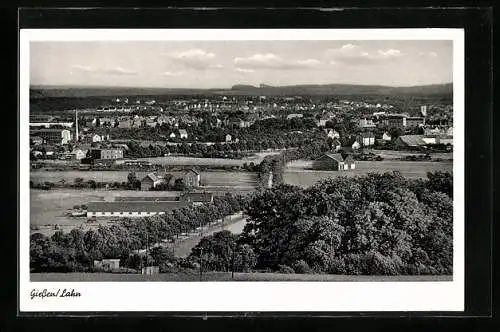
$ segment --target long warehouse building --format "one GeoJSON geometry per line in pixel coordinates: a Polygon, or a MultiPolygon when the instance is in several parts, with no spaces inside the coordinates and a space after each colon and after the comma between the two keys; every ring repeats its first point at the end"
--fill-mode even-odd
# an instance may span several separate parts
{"type": "Polygon", "coordinates": [[[161,215],[174,210],[192,206],[193,202],[183,201],[136,201],[134,202],[130,201],[124,202],[126,201],[111,202],[100,201],[96,202],[89,202],[87,205],[87,218],[96,217],[145,217],[155,215],[161,215]]]}

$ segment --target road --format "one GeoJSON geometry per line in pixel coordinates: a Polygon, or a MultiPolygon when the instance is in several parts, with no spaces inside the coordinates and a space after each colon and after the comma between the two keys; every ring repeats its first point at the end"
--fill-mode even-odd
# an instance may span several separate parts
{"type": "Polygon", "coordinates": [[[231,216],[231,220],[222,224],[219,223],[212,227],[203,229],[202,233],[196,233],[184,239],[177,242],[173,250],[175,256],[180,257],[187,257],[191,252],[192,248],[198,244],[202,237],[204,237],[223,230],[228,230],[233,233],[237,234],[241,233],[246,223],[246,216],[244,216],[240,213],[231,216]]]}

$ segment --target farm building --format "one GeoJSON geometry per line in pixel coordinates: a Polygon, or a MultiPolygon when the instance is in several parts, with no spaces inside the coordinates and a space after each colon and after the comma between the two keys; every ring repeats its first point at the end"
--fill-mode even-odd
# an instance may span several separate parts
{"type": "Polygon", "coordinates": [[[211,193],[187,193],[183,195],[181,195],[180,200],[182,201],[193,202],[193,205],[197,205],[205,203],[209,203],[213,202],[213,194],[211,193]]]}
{"type": "Polygon", "coordinates": [[[349,155],[345,158],[343,158],[342,154],[338,153],[326,153],[325,155],[317,159],[313,163],[313,168],[319,170],[332,170],[339,171],[344,170],[355,169],[355,163],[351,155],[349,155]]]}
{"type": "Polygon", "coordinates": [[[358,135],[356,139],[358,143],[362,146],[370,146],[374,145],[375,141],[375,135],[371,132],[366,132],[359,135],[358,135]]]}
{"type": "Polygon", "coordinates": [[[164,201],[160,202],[152,201],[122,201],[114,202],[99,201],[95,202],[89,202],[87,205],[87,218],[96,217],[145,217],[155,215],[161,215],[172,211],[178,209],[191,206],[192,202],[180,201],[164,201]]]}
{"type": "Polygon", "coordinates": [[[184,173],[182,178],[184,183],[186,187],[199,187],[200,185],[201,176],[199,172],[197,170],[193,169],[189,169],[184,173]]]}
{"type": "Polygon", "coordinates": [[[149,189],[154,188],[161,183],[162,183],[162,179],[159,177],[154,173],[150,173],[145,176],[145,177],[141,179],[141,190],[146,191],[151,190],[149,189]]]}
{"type": "Polygon", "coordinates": [[[427,143],[423,140],[424,136],[422,135],[402,135],[397,138],[395,142],[395,145],[399,147],[416,147],[425,145],[431,143],[427,143]]]}
{"type": "Polygon", "coordinates": [[[94,260],[93,264],[94,268],[106,271],[110,271],[119,269],[120,267],[120,259],[103,259],[101,260],[94,260]]]}

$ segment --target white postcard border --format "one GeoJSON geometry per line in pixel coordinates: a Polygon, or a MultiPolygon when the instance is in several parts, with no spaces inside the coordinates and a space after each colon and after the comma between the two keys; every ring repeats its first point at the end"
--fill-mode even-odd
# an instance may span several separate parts
{"type": "Polygon", "coordinates": [[[21,312],[126,311],[317,311],[464,311],[464,286],[465,170],[464,49],[464,29],[250,29],[83,29],[22,29],[20,33],[20,108],[19,112],[20,128],[20,154],[19,269],[19,303],[21,312]],[[89,41],[93,40],[322,40],[453,40],[454,157],[454,266],[453,281],[445,282],[31,282],[29,274],[29,200],[29,152],[25,147],[29,146],[29,63],[29,41],[89,41]],[[30,292],[34,289],[40,290],[49,289],[76,289],[83,296],[76,298],[30,298],[30,292]]]}

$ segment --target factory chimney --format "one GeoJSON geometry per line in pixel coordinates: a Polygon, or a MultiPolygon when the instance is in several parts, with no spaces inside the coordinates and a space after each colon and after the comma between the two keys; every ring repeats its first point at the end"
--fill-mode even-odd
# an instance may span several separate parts
{"type": "Polygon", "coordinates": [[[76,118],[75,123],[76,133],[75,138],[75,142],[78,143],[79,139],[79,134],[78,129],[79,131],[78,124],[78,112],[79,111],[75,110],[75,120],[76,118]]]}

